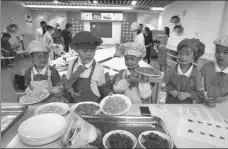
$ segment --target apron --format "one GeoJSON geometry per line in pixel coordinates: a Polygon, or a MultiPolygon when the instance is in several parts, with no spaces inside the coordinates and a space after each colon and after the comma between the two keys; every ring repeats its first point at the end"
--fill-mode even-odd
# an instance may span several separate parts
{"type": "MultiPolygon", "coordinates": [[[[175,74],[172,74],[171,79],[172,77],[171,84],[174,90],[176,90],[180,92],[188,92],[190,84],[193,82],[190,82],[194,80],[192,76],[188,77],[184,75],[180,75],[176,74],[177,67],[174,68],[176,68],[175,70],[175,74]]],[[[166,103],[171,104],[175,104],[179,103],[186,104],[191,104],[194,102],[189,98],[188,98],[182,101],[177,97],[173,97],[172,95],[168,94],[167,98],[166,103]]]]}
{"type": "Polygon", "coordinates": [[[50,90],[52,87],[51,75],[51,71],[49,67],[48,66],[47,71],[48,79],[46,80],[34,81],[34,73],[32,69],[31,76],[31,81],[30,83],[31,87],[37,90],[50,90]]]}
{"type": "MultiPolygon", "coordinates": [[[[100,101],[100,97],[96,96],[93,92],[90,85],[91,83],[92,78],[95,68],[96,64],[95,59],[92,65],[92,68],[90,73],[89,78],[81,78],[79,77],[73,84],[73,88],[76,93],[81,92],[81,96],[78,96],[76,100],[77,101],[79,102],[84,101],[91,101],[99,103],[100,101]]],[[[73,66],[72,64],[72,68],[71,77],[73,74],[73,69],[78,61],[78,57],[74,62],[73,66]]],[[[72,101],[75,102],[75,100],[72,101]]]]}
{"type": "MultiPolygon", "coordinates": [[[[123,94],[125,95],[131,99],[133,105],[134,104],[141,104],[142,103],[141,98],[139,95],[138,91],[138,87],[133,87],[130,89],[129,87],[123,94]]],[[[126,69],[123,73],[123,79],[125,79],[125,75],[127,70],[126,69]]]]}

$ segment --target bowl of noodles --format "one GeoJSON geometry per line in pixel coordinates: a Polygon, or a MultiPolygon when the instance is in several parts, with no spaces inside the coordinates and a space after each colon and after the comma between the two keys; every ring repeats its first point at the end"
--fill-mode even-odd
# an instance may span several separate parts
{"type": "Polygon", "coordinates": [[[101,112],[99,106],[99,104],[95,102],[91,102],[87,101],[89,102],[80,102],[75,104],[71,106],[70,111],[72,114],[83,115],[97,115],[101,112]]]}
{"type": "Polygon", "coordinates": [[[100,109],[104,114],[109,115],[122,115],[129,111],[129,108],[130,110],[132,104],[130,98],[127,97],[127,96],[119,94],[113,94],[115,95],[105,97],[100,103],[100,109]]]}

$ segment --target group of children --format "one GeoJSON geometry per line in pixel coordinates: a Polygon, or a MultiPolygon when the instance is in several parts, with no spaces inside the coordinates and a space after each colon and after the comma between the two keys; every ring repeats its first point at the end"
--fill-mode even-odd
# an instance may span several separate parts
{"type": "MultiPolygon", "coordinates": [[[[101,64],[97,63],[94,58],[97,47],[103,42],[102,39],[87,31],[82,31],[74,36],[71,43],[76,49],[79,56],[70,62],[66,75],[63,76],[61,81],[59,75],[56,69],[48,65],[49,49],[45,47],[39,42],[33,41],[28,45],[28,51],[32,55],[34,66],[26,71],[25,82],[27,90],[46,89],[51,91],[54,86],[60,87],[64,87],[64,95],[67,101],[73,103],[84,101],[90,101],[99,102],[103,97],[117,93],[128,95],[134,104],[142,103],[138,87],[141,81],[135,77],[135,69],[139,66],[139,62],[145,56],[146,52],[145,47],[136,42],[131,42],[123,44],[124,50],[125,65],[127,66],[127,70],[121,70],[114,78],[114,82],[111,87],[106,84],[104,69],[101,64]]],[[[203,55],[205,50],[205,45],[197,39],[185,39],[180,42],[177,48],[178,54],[178,64],[165,73],[164,80],[166,85],[163,89],[167,91],[168,95],[167,99],[167,103],[201,103],[205,101],[211,105],[218,102],[228,102],[228,36],[215,41],[216,49],[215,55],[216,61],[211,63],[205,64],[200,72],[193,64],[193,62],[203,55]]]]}

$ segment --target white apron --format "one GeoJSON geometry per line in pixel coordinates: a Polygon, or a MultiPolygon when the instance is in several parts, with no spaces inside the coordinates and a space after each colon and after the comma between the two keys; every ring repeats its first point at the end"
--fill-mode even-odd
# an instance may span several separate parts
{"type": "MultiPolygon", "coordinates": [[[[131,99],[133,105],[134,104],[141,104],[142,103],[141,98],[139,95],[138,91],[138,87],[133,87],[130,89],[129,87],[123,94],[125,95],[131,99]]],[[[125,75],[127,70],[125,70],[123,74],[123,79],[125,79],[125,75]]]]}
{"type": "Polygon", "coordinates": [[[46,80],[34,81],[34,73],[32,68],[31,75],[31,80],[30,84],[33,89],[40,90],[48,90],[52,89],[51,73],[51,71],[49,67],[48,66],[47,71],[48,79],[46,80]]]}

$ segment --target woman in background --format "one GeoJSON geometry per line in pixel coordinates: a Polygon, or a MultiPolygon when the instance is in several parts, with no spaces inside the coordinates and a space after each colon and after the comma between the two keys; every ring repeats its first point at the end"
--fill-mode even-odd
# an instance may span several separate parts
{"type": "Polygon", "coordinates": [[[159,35],[160,39],[161,37],[160,44],[159,44],[157,49],[158,51],[158,62],[160,66],[160,70],[162,71],[166,71],[167,67],[167,59],[166,61],[167,56],[167,52],[166,47],[170,32],[170,30],[167,26],[166,28],[165,26],[163,34],[159,35]]]}
{"type": "Polygon", "coordinates": [[[151,48],[153,47],[153,40],[152,33],[148,27],[145,27],[144,30],[145,45],[146,49],[146,55],[144,59],[147,60],[147,63],[150,64],[151,48]]]}

